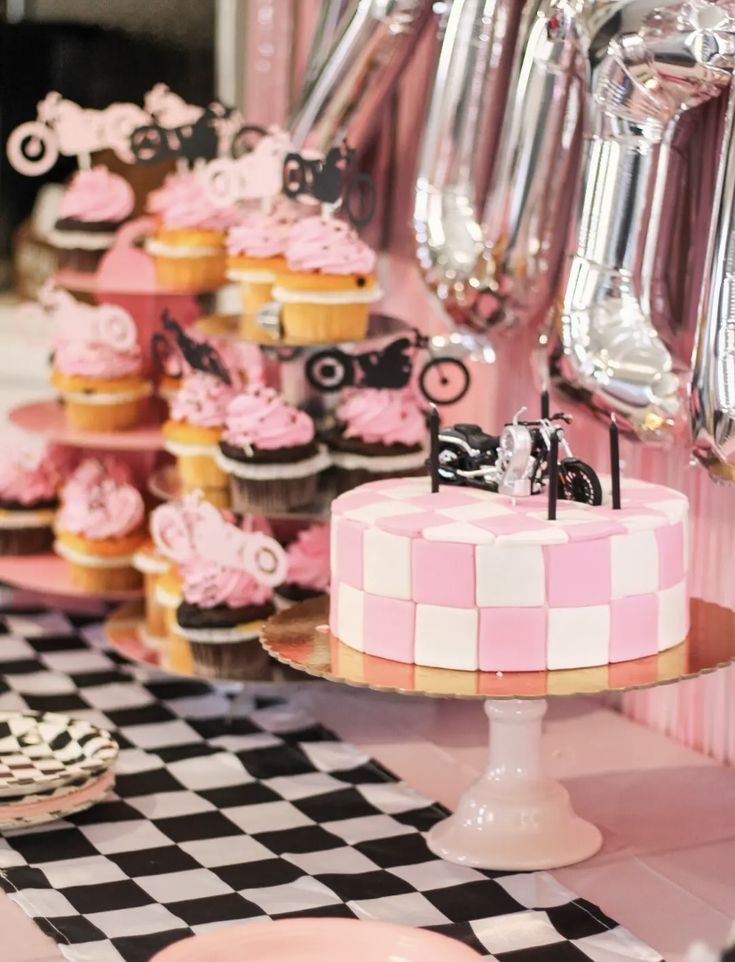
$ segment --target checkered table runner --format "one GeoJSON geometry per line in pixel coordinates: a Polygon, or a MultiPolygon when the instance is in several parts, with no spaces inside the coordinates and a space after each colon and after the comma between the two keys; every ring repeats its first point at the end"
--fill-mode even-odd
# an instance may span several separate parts
{"type": "Polygon", "coordinates": [[[112,729],[121,746],[115,795],[88,811],[51,825],[11,832],[0,838],[0,885],[58,944],[63,955],[73,962],[143,962],[171,942],[216,926],[297,916],[361,917],[428,927],[450,935],[503,962],[586,962],[659,961],[659,956],[592,905],[561,886],[547,873],[510,874],[479,871],[440,861],[427,850],[422,834],[446,812],[308,717],[297,701],[259,700],[246,716],[231,715],[231,694],[220,687],[152,676],[126,665],[103,648],[101,625],[58,613],[15,610],[0,619],[0,710],[28,709],[66,713],[112,729]]]}

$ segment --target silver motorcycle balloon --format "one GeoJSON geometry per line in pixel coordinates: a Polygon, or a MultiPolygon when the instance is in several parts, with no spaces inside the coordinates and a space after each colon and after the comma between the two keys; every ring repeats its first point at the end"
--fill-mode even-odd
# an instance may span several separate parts
{"type": "Polygon", "coordinates": [[[458,325],[483,329],[496,306],[494,280],[480,216],[503,113],[508,75],[518,18],[518,4],[511,0],[456,0],[451,5],[442,30],[441,43],[421,142],[414,206],[414,229],[418,260],[428,287],[437,295],[446,311],[458,325]]]}
{"type": "Polygon", "coordinates": [[[372,131],[379,112],[413,50],[416,38],[424,25],[432,17],[432,3],[428,0],[358,0],[348,6],[340,21],[332,47],[306,88],[301,101],[295,108],[288,127],[297,148],[308,147],[324,153],[339,138],[346,136],[351,146],[361,149],[372,131]]]}
{"type": "Polygon", "coordinates": [[[641,438],[658,439],[680,436],[685,426],[686,365],[672,354],[670,319],[656,315],[664,301],[658,289],[660,266],[670,247],[670,209],[677,191],[672,187],[677,127],[687,112],[718,96],[731,82],[735,36],[725,7],[697,0],[685,3],[655,3],[639,0],[625,6],[597,24],[589,45],[588,102],[592,107],[585,119],[585,142],[582,178],[576,218],[571,232],[560,309],[553,319],[555,336],[551,357],[552,373],[559,388],[584,401],[596,412],[616,411],[627,428],[641,438]]]}

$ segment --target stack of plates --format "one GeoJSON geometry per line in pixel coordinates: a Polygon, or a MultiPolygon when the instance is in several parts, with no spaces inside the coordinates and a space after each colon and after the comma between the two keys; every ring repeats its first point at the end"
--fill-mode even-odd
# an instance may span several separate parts
{"type": "Polygon", "coordinates": [[[109,733],[85,721],[74,720],[52,713],[35,713],[0,712],[0,831],[41,824],[79,812],[101,800],[115,784],[112,767],[118,752],[118,746],[109,733]]]}

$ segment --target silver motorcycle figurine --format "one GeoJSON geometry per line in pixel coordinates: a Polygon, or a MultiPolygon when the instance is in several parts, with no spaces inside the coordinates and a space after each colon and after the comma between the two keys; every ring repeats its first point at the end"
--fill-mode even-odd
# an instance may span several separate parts
{"type": "Polygon", "coordinates": [[[461,424],[439,431],[438,468],[441,483],[474,486],[514,497],[524,497],[542,492],[549,479],[549,457],[552,435],[557,435],[561,456],[558,465],[558,495],[560,499],[596,505],[602,504],[602,489],[598,476],[592,467],[574,456],[565,437],[562,425],[570,423],[571,417],[562,413],[532,421],[520,421],[525,407],[517,412],[512,421],[505,425],[499,437],[487,434],[476,424],[461,424]]]}

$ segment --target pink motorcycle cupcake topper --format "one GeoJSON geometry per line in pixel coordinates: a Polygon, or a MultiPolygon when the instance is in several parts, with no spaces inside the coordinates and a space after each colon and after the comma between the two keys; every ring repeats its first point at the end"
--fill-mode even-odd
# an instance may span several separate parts
{"type": "Polygon", "coordinates": [[[198,557],[214,562],[223,567],[244,571],[262,585],[273,587],[283,582],[287,571],[287,560],[285,551],[276,540],[259,531],[247,531],[227,521],[217,509],[208,503],[205,510],[199,512],[193,526],[193,541],[198,557]]]}
{"type": "Polygon", "coordinates": [[[251,151],[235,159],[222,157],[209,163],[197,172],[212,204],[225,208],[242,200],[268,200],[275,197],[281,192],[283,179],[283,165],[285,157],[293,149],[289,133],[272,126],[251,151]]]}
{"type": "Polygon", "coordinates": [[[138,348],[138,337],[136,325],[131,315],[121,307],[111,304],[91,305],[76,301],[72,296],[65,291],[54,286],[52,282],[47,282],[39,293],[39,302],[44,310],[52,316],[54,323],[54,333],[53,338],[55,345],[66,343],[84,342],[103,345],[116,352],[135,352],[138,348]]]}

